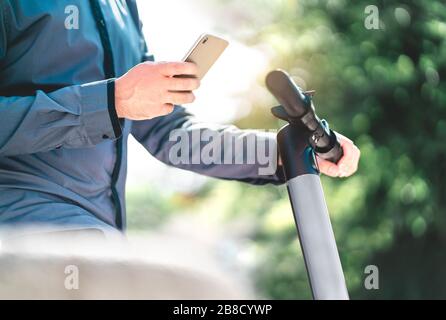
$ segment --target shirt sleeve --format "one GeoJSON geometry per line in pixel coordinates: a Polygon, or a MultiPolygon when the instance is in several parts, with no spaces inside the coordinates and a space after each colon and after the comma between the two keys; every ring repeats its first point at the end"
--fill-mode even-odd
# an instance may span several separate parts
{"type": "Polygon", "coordinates": [[[285,182],[282,168],[277,165],[277,153],[276,134],[271,132],[262,132],[254,130],[243,130],[231,125],[217,125],[198,121],[181,106],[175,106],[174,111],[169,115],[142,121],[133,121],[132,126],[132,135],[157,159],[168,165],[216,178],[241,181],[253,184],[280,184],[285,182]]]}
{"type": "MultiPolygon", "coordinates": [[[[117,139],[121,134],[121,130],[114,106],[114,82],[110,80],[105,80],[85,84],[68,86],[49,93],[39,90],[28,96],[10,96],[3,90],[3,95],[0,95],[0,156],[10,156],[50,151],[57,148],[79,148],[93,146],[107,139],[117,139]]],[[[12,33],[9,29],[10,23],[6,18],[11,4],[0,0],[0,63],[8,50],[8,36],[12,33]]]]}
{"type": "Polygon", "coordinates": [[[29,154],[48,151],[59,148],[79,148],[93,146],[107,139],[117,139],[121,134],[121,130],[114,106],[114,90],[113,81],[105,80],[86,84],[70,86],[48,93],[39,90],[32,96],[24,96],[0,97],[0,156],[10,156],[22,154],[29,154]]]}

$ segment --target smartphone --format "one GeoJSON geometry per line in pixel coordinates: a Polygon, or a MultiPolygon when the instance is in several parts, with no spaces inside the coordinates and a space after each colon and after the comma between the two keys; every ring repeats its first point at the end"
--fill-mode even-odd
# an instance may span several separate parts
{"type": "Polygon", "coordinates": [[[227,47],[229,43],[225,40],[216,36],[208,34],[202,34],[198,39],[192,47],[188,52],[183,59],[184,62],[192,62],[196,64],[198,68],[198,72],[197,77],[201,80],[211,67],[216,61],[227,47]]]}

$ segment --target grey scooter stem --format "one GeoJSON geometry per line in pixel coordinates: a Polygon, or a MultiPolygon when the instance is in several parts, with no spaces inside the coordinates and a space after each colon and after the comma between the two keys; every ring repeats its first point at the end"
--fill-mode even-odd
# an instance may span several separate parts
{"type": "Polygon", "coordinates": [[[272,113],[277,117],[289,123],[280,129],[277,136],[278,146],[283,165],[283,169],[300,241],[314,299],[349,299],[343,272],[319,176],[319,172],[315,164],[314,153],[326,160],[336,163],[343,157],[343,150],[334,132],[328,128],[328,123],[320,120],[316,114],[311,95],[302,91],[288,74],[281,70],[274,70],[267,75],[266,84],[269,90],[282,105],[272,108],[272,113]]]}
{"type": "Polygon", "coordinates": [[[279,130],[277,137],[279,150],[283,164],[284,173],[287,181],[287,186],[303,254],[314,299],[319,300],[344,300],[349,299],[342,268],[320,180],[318,170],[315,165],[313,148],[308,143],[309,133],[302,127],[296,124],[288,124],[279,130]]]}
{"type": "Polygon", "coordinates": [[[335,300],[348,299],[348,294],[332,228],[319,176],[311,173],[293,178],[287,182],[288,191],[293,210],[307,269],[314,298],[318,300],[337,299],[335,300]]]}

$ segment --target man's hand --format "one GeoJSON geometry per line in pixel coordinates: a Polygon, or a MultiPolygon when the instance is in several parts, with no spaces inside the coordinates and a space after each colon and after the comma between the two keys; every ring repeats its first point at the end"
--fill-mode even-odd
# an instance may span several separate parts
{"type": "Polygon", "coordinates": [[[332,177],[346,177],[350,176],[356,172],[358,167],[358,163],[360,158],[360,151],[352,141],[346,137],[338,133],[335,134],[337,135],[344,154],[337,164],[328,161],[317,157],[317,160],[320,171],[325,174],[332,177]]]}
{"type": "Polygon", "coordinates": [[[132,120],[145,120],[160,116],[166,115],[172,112],[174,104],[184,104],[193,102],[196,96],[191,92],[199,87],[200,81],[194,77],[197,73],[197,65],[187,62],[145,62],[135,66],[122,76],[115,81],[115,105],[117,114],[119,118],[126,118],[132,120]],[[178,78],[174,76],[187,75],[187,78],[178,78]]]}

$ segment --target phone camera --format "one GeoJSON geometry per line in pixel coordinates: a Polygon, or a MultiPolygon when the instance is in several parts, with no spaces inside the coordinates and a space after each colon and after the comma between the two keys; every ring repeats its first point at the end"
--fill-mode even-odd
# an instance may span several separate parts
{"type": "Polygon", "coordinates": [[[204,38],[204,40],[202,42],[202,44],[204,44],[208,41],[208,37],[204,38]]]}

